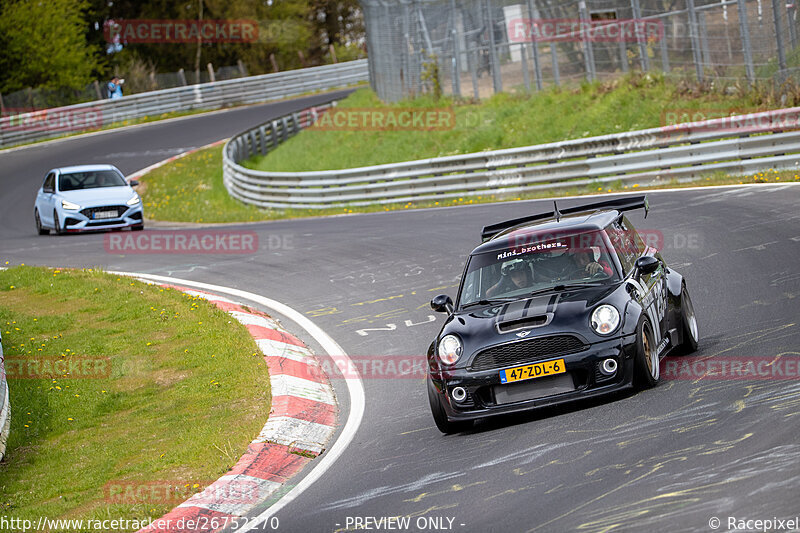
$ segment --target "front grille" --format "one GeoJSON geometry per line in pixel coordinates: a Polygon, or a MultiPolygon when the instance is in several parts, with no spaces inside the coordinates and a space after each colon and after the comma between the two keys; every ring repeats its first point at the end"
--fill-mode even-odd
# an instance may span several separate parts
{"type": "Polygon", "coordinates": [[[557,336],[540,337],[492,347],[484,350],[477,355],[472,363],[471,370],[477,371],[493,369],[530,362],[555,356],[578,352],[584,350],[587,346],[577,337],[570,335],[555,335],[557,336]]]}
{"type": "MultiPolygon", "coordinates": [[[[121,217],[128,208],[127,206],[117,205],[119,206],[103,206],[99,207],[85,208],[79,212],[91,220],[95,219],[94,218],[94,213],[100,211],[116,211],[116,218],[121,217]]],[[[103,219],[97,219],[100,220],[105,220],[103,219]]]]}

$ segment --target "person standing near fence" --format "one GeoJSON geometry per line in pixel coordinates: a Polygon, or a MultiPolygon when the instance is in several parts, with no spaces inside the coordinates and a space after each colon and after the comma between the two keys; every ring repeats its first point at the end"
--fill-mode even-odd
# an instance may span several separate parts
{"type": "Polygon", "coordinates": [[[108,82],[107,86],[108,98],[115,99],[122,98],[122,84],[124,84],[124,79],[119,78],[118,76],[114,76],[110,82],[108,82]]]}

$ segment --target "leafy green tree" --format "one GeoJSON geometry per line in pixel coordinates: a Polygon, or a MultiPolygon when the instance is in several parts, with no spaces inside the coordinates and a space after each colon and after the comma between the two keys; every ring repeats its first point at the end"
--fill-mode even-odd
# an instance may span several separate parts
{"type": "Polygon", "coordinates": [[[0,9],[0,91],[9,92],[29,87],[65,88],[81,88],[92,81],[92,73],[97,63],[97,56],[85,40],[86,24],[83,13],[88,4],[83,0],[4,0],[0,9]]]}

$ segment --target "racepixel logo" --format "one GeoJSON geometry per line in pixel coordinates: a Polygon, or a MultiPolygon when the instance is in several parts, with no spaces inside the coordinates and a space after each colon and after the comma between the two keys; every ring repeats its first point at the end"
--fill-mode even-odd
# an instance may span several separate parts
{"type": "MultiPolygon", "coordinates": [[[[253,232],[219,231],[191,230],[187,231],[158,231],[123,234],[119,233],[105,234],[104,245],[106,252],[116,254],[252,254],[257,252],[259,248],[259,239],[257,234],[253,232]]],[[[268,248],[273,249],[290,249],[292,240],[291,235],[270,235],[268,239],[268,248]]]]}
{"type": "Polygon", "coordinates": [[[103,486],[104,499],[107,503],[128,505],[147,504],[159,504],[178,505],[190,498],[193,504],[252,504],[260,502],[260,495],[259,484],[253,481],[238,479],[221,480],[213,481],[207,481],[203,482],[179,480],[167,480],[139,482],[135,481],[110,481],[103,486]]]}
{"type": "Polygon", "coordinates": [[[104,27],[104,35],[107,42],[116,44],[155,43],[252,43],[258,40],[258,23],[253,20],[244,19],[238,20],[153,20],[131,19],[108,21],[104,27]]]}
{"type": "Polygon", "coordinates": [[[68,356],[34,356],[26,357],[6,356],[5,361],[5,373],[8,379],[103,379],[111,376],[111,357],[94,357],[75,355],[68,356]]]}
{"type": "Polygon", "coordinates": [[[65,132],[98,129],[103,125],[103,114],[101,108],[92,106],[76,109],[60,108],[40,110],[29,108],[5,108],[0,118],[0,131],[6,132],[19,131],[65,132]]]}
{"type": "Polygon", "coordinates": [[[640,19],[597,20],[565,19],[527,19],[521,18],[508,21],[508,34],[512,43],[557,42],[656,42],[662,40],[664,35],[664,28],[662,20],[640,19]]]}
{"type": "Polygon", "coordinates": [[[662,359],[660,369],[663,380],[714,380],[718,381],[735,380],[800,380],[800,357],[792,356],[770,356],[709,357],[705,356],[683,357],[674,357],[670,356],[662,359]]]}

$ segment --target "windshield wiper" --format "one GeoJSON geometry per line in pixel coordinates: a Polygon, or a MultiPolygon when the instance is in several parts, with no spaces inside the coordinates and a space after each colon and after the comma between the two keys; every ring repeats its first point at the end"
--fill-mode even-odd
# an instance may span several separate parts
{"type": "Polygon", "coordinates": [[[498,303],[504,303],[509,302],[516,301],[520,299],[519,297],[507,297],[503,298],[482,299],[478,301],[468,303],[461,306],[461,309],[465,309],[473,306],[480,305],[490,305],[498,303]]]}
{"type": "Polygon", "coordinates": [[[581,283],[562,284],[536,290],[528,294],[531,296],[548,292],[559,292],[570,289],[577,288],[597,287],[605,285],[604,283],[592,282],[585,282],[581,283]]]}

